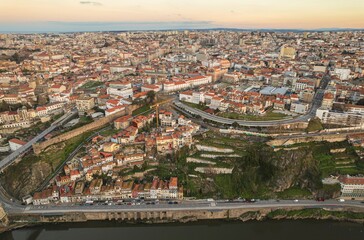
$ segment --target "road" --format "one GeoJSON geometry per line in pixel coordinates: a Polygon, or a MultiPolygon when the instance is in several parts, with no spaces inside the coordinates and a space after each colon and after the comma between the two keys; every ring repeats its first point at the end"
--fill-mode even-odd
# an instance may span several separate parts
{"type": "Polygon", "coordinates": [[[317,109],[321,106],[324,94],[324,90],[327,86],[330,79],[328,77],[324,77],[321,82],[320,86],[317,90],[310,108],[307,114],[294,118],[290,119],[275,120],[267,121],[250,121],[231,119],[217,116],[209,114],[203,111],[189,106],[177,100],[174,101],[175,106],[188,112],[194,115],[198,115],[203,119],[207,119],[217,123],[223,124],[227,124],[231,125],[236,121],[240,126],[253,127],[271,127],[279,125],[289,124],[301,122],[307,122],[311,118],[315,117],[317,109]]]}
{"type": "Polygon", "coordinates": [[[311,200],[301,200],[297,202],[290,200],[280,200],[279,202],[275,200],[267,200],[250,203],[239,202],[215,201],[213,206],[210,202],[202,200],[197,201],[184,201],[179,204],[168,204],[166,203],[154,205],[136,205],[132,206],[128,205],[94,205],[90,206],[70,205],[60,205],[54,206],[50,205],[38,206],[19,206],[8,209],[8,213],[15,214],[56,214],[71,213],[114,212],[137,212],[160,211],[179,211],[186,210],[184,211],[199,210],[220,210],[238,209],[281,208],[301,207],[306,208],[335,208],[352,207],[362,211],[364,211],[364,204],[357,201],[353,201],[339,202],[334,200],[330,200],[322,202],[311,200]]]}
{"type": "Polygon", "coordinates": [[[31,149],[33,144],[37,142],[43,138],[48,134],[61,125],[76,114],[78,112],[74,111],[70,111],[61,117],[51,124],[51,126],[46,129],[24,145],[17,150],[13,152],[5,158],[4,159],[0,161],[0,168],[2,172],[6,167],[7,167],[11,165],[20,155],[26,152],[30,149],[31,149]]]}
{"type": "Polygon", "coordinates": [[[178,107],[194,115],[199,115],[202,119],[206,119],[222,124],[227,124],[231,125],[236,121],[240,126],[253,127],[270,127],[274,126],[294,123],[301,122],[307,122],[311,118],[315,117],[317,109],[321,106],[323,95],[323,90],[320,89],[316,95],[315,99],[308,113],[304,115],[295,118],[289,119],[278,120],[264,121],[250,121],[231,119],[218,116],[212,115],[203,111],[189,106],[179,101],[174,101],[174,104],[178,107]]]}

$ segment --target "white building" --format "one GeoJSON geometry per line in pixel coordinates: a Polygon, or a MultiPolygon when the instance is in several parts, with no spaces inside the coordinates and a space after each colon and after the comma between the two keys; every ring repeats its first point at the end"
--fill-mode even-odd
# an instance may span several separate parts
{"type": "Polygon", "coordinates": [[[168,81],[170,82],[165,82],[163,85],[163,90],[166,92],[171,92],[184,90],[189,88],[190,86],[190,84],[189,83],[185,81],[180,81],[176,82],[168,81]]]}
{"type": "Polygon", "coordinates": [[[210,108],[213,109],[218,109],[220,107],[223,100],[223,98],[216,96],[217,97],[213,97],[211,100],[210,108]]]}
{"type": "Polygon", "coordinates": [[[351,113],[347,112],[336,112],[325,109],[319,108],[316,113],[316,117],[320,118],[322,122],[322,123],[327,124],[337,125],[348,126],[363,126],[364,124],[364,115],[351,113]]]}
{"type": "Polygon", "coordinates": [[[10,139],[9,142],[10,149],[11,151],[15,151],[22,147],[22,146],[26,144],[27,143],[18,139],[12,138],[14,139],[10,139]]]}
{"type": "Polygon", "coordinates": [[[108,87],[107,90],[107,94],[111,95],[120,96],[124,98],[129,98],[133,97],[133,93],[132,88],[122,88],[108,87]]]}
{"type": "Polygon", "coordinates": [[[179,81],[173,81],[165,82],[163,85],[163,90],[166,92],[171,92],[184,90],[186,89],[195,87],[201,85],[207,84],[212,82],[212,77],[210,76],[195,76],[197,77],[192,77],[188,79],[186,79],[179,81]]]}
{"type": "Polygon", "coordinates": [[[299,102],[293,102],[291,105],[290,111],[293,112],[300,114],[304,114],[308,111],[309,105],[310,104],[299,102]]]}
{"type": "Polygon", "coordinates": [[[185,91],[187,92],[183,92],[179,94],[179,99],[180,101],[191,102],[192,104],[193,100],[193,92],[191,91],[185,91]]]}
{"type": "Polygon", "coordinates": [[[340,79],[341,80],[348,80],[351,73],[351,70],[349,69],[337,68],[334,70],[334,74],[338,76],[340,79]]]}
{"type": "Polygon", "coordinates": [[[143,92],[147,92],[152,91],[157,92],[161,91],[162,87],[161,85],[149,84],[145,84],[141,87],[141,91],[143,92]]]}
{"type": "Polygon", "coordinates": [[[342,197],[355,198],[364,198],[364,177],[352,177],[348,175],[339,178],[340,182],[341,188],[342,197]]]}

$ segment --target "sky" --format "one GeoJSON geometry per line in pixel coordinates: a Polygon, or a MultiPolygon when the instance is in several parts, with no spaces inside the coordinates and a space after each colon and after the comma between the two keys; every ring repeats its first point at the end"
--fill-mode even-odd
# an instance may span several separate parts
{"type": "Polygon", "coordinates": [[[310,29],[329,28],[364,28],[364,0],[94,0],[90,1],[84,0],[0,0],[0,31],[66,31],[137,30],[151,30],[177,28],[205,28],[220,27],[243,28],[310,29]]]}

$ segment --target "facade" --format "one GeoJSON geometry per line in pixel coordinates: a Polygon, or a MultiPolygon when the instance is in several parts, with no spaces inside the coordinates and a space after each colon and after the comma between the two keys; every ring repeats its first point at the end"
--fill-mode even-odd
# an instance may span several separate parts
{"type": "Polygon", "coordinates": [[[281,47],[280,56],[280,58],[284,58],[295,59],[296,55],[296,49],[292,47],[284,45],[284,46],[281,47]]]}
{"type": "Polygon", "coordinates": [[[363,126],[364,124],[364,115],[345,112],[337,112],[324,109],[321,108],[317,110],[316,115],[319,119],[320,118],[323,124],[341,125],[344,126],[363,126]]]}
{"type": "Polygon", "coordinates": [[[120,96],[124,98],[131,98],[133,97],[133,93],[132,88],[120,88],[112,87],[108,87],[107,90],[107,94],[111,95],[120,96]]]}
{"type": "Polygon", "coordinates": [[[354,177],[347,175],[349,176],[343,176],[339,178],[340,183],[341,187],[341,195],[342,197],[351,198],[355,198],[364,199],[364,177],[354,177]]]}
{"type": "Polygon", "coordinates": [[[86,111],[90,110],[95,107],[95,102],[94,98],[90,97],[82,97],[76,100],[76,106],[79,112],[88,112],[86,111]]]}

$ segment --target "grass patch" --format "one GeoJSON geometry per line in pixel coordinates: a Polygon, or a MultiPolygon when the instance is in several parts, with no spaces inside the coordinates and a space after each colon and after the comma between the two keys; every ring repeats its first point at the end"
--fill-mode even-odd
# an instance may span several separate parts
{"type": "Polygon", "coordinates": [[[90,81],[88,82],[81,87],[83,89],[91,89],[104,85],[104,82],[94,81],[90,81]]]}
{"type": "Polygon", "coordinates": [[[52,149],[44,152],[39,155],[40,160],[46,162],[50,163],[53,169],[55,170],[55,168],[59,166],[82,142],[90,136],[92,135],[92,132],[87,132],[85,133],[77,136],[64,142],[58,144],[52,147],[51,145],[52,149]]]}
{"type": "Polygon", "coordinates": [[[203,104],[197,104],[183,101],[183,103],[193,108],[194,108],[204,111],[208,109],[209,107],[203,104]]]}
{"type": "Polygon", "coordinates": [[[359,219],[363,219],[364,217],[364,213],[359,212],[337,211],[329,211],[322,209],[312,209],[290,210],[292,211],[280,209],[270,212],[267,216],[267,218],[272,219],[274,219],[278,217],[295,218],[299,218],[303,219],[308,218],[334,218],[340,220],[345,220],[350,219],[354,220],[359,219]]]}
{"type": "Polygon", "coordinates": [[[308,132],[314,132],[319,131],[323,129],[323,126],[320,119],[318,118],[312,118],[309,122],[308,126],[306,130],[308,132]]]}
{"type": "Polygon", "coordinates": [[[107,137],[115,134],[119,132],[120,130],[112,128],[110,128],[105,130],[104,130],[100,132],[100,135],[104,136],[102,137],[107,137]]]}
{"type": "Polygon", "coordinates": [[[27,155],[18,163],[10,166],[1,176],[1,181],[8,192],[16,197],[20,197],[27,194],[31,193],[47,179],[54,174],[54,172],[67,158],[84,140],[91,136],[93,132],[87,132],[68,140],[51,146],[45,151],[38,156],[32,153],[27,155]],[[39,171],[46,176],[39,178],[39,171]],[[43,169],[35,169],[41,165],[43,169]]]}
{"type": "Polygon", "coordinates": [[[63,133],[68,132],[83,126],[88,124],[94,121],[93,120],[91,117],[83,116],[82,116],[77,124],[66,129],[63,133]]]}
{"type": "Polygon", "coordinates": [[[298,187],[292,187],[288,189],[287,189],[282,192],[277,193],[278,198],[283,199],[304,199],[308,198],[312,196],[312,193],[307,189],[302,189],[298,187]]]}
{"type": "Polygon", "coordinates": [[[144,105],[138,108],[132,112],[132,116],[135,116],[143,113],[149,111],[147,110],[151,110],[150,107],[150,105],[144,105]]]}
{"type": "Polygon", "coordinates": [[[265,121],[280,120],[288,117],[287,116],[287,115],[281,113],[271,112],[267,112],[266,114],[262,115],[257,115],[241,114],[233,112],[221,112],[216,115],[218,115],[225,118],[241,120],[254,121],[265,121]]]}

